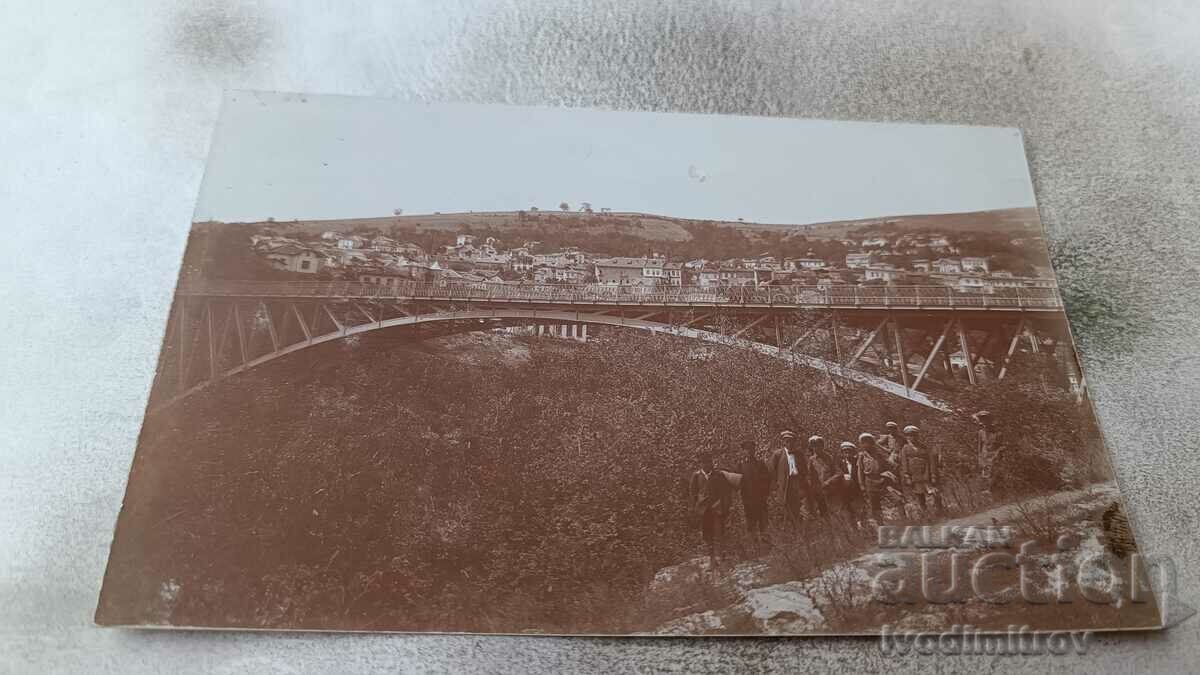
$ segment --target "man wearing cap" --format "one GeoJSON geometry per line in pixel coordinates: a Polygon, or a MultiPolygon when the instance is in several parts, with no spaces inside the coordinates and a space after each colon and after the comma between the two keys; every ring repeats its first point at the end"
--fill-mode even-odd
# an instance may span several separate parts
{"type": "Polygon", "coordinates": [[[869,514],[877,523],[882,521],[882,497],[890,478],[894,481],[894,475],[890,473],[890,466],[872,434],[864,432],[859,437],[856,467],[857,481],[862,493],[869,514]]]}
{"type": "Polygon", "coordinates": [[[833,460],[827,453],[824,438],[819,435],[812,435],[808,440],[809,488],[806,502],[810,514],[824,516],[829,514],[827,495],[824,488],[825,480],[833,472],[833,460]]]}
{"type": "Polygon", "coordinates": [[[745,440],[741,447],[741,461],[737,467],[742,476],[740,492],[748,535],[756,545],[766,541],[766,534],[768,515],[768,503],[772,480],[772,475],[766,461],[758,456],[756,445],[753,440],[745,440]]]}
{"type": "Polygon", "coordinates": [[[996,424],[994,418],[988,410],[981,410],[973,416],[979,427],[977,445],[977,455],[978,459],[980,488],[982,492],[990,494],[993,482],[995,464],[1000,455],[1005,443],[1004,436],[996,424]]]}
{"type": "Polygon", "coordinates": [[[922,509],[928,513],[931,507],[940,513],[942,507],[938,488],[940,480],[940,454],[919,441],[919,428],[913,425],[904,427],[905,443],[900,452],[900,471],[903,483],[909,493],[919,497],[922,509]]]}
{"type": "Polygon", "coordinates": [[[784,430],[779,435],[780,449],[776,451],[772,461],[775,485],[780,495],[784,513],[788,521],[793,524],[797,523],[801,518],[805,497],[810,489],[810,464],[804,450],[798,446],[796,434],[790,430],[784,430]]]}
{"type": "Polygon", "coordinates": [[[693,474],[689,483],[689,502],[694,516],[698,518],[704,542],[708,550],[711,565],[715,570],[718,560],[718,547],[723,543],[725,532],[725,521],[731,506],[731,494],[734,487],[727,473],[715,469],[712,453],[704,452],[699,457],[699,467],[693,474]]]}
{"type": "Polygon", "coordinates": [[[898,463],[898,455],[901,445],[897,438],[899,426],[895,421],[888,421],[885,426],[885,431],[879,438],[877,443],[882,449],[892,464],[898,463]]]}
{"type": "Polygon", "coordinates": [[[846,518],[853,527],[861,527],[862,494],[856,478],[856,466],[858,447],[852,442],[843,440],[840,444],[838,455],[832,457],[828,473],[822,479],[823,491],[827,497],[827,502],[833,515],[846,518]]]}

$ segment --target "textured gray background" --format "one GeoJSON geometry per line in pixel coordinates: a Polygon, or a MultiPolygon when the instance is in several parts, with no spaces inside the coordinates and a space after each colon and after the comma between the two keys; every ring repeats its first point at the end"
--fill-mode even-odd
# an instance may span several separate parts
{"type": "Polygon", "coordinates": [[[409,101],[463,101],[1016,126],[1024,129],[1035,182],[1094,397],[1145,549],[1176,558],[1185,599],[1200,600],[1196,530],[1200,457],[1194,418],[1200,397],[1197,343],[1200,92],[1200,6],[1191,1],[1058,3],[998,0],[855,2],[429,2],[392,8],[347,2],[124,2],[34,3],[0,0],[0,295],[4,318],[0,372],[0,669],[15,671],[326,671],[353,668],[465,670],[637,670],[962,669],[1195,670],[1200,619],[1165,634],[1103,638],[1085,658],[905,658],[886,663],[871,640],[623,640],[217,633],[144,633],[93,628],[90,619],[221,91],[228,87],[389,96],[409,101]]]}

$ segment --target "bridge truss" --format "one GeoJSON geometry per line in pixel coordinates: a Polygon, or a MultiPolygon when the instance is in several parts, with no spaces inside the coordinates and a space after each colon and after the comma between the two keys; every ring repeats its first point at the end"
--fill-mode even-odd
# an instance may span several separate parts
{"type": "MultiPolygon", "coordinates": [[[[936,392],[959,380],[973,385],[985,378],[1004,379],[1012,370],[1017,352],[1058,356],[1057,364],[1075,367],[1070,337],[1057,292],[986,296],[955,294],[942,287],[788,287],[736,289],[681,288],[629,291],[611,287],[521,286],[427,284],[387,287],[350,282],[210,282],[180,286],[173,305],[152,391],[151,411],[162,409],[214,383],[301,350],[356,335],[384,330],[419,335],[485,330],[522,325],[606,326],[632,328],[755,350],[803,366],[821,369],[834,377],[859,382],[930,407],[947,408],[936,392]]],[[[1077,369],[1067,375],[1079,379],[1077,369]]]]}

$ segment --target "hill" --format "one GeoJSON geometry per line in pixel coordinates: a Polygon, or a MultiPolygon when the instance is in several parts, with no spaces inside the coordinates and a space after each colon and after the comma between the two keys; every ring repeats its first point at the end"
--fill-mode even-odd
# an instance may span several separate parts
{"type": "MultiPolygon", "coordinates": [[[[691,230],[699,226],[714,226],[734,229],[764,241],[781,233],[821,239],[842,239],[854,233],[927,231],[958,234],[1008,232],[1040,235],[1040,220],[1036,208],[1019,208],[945,214],[918,214],[813,223],[765,223],[677,218],[663,215],[633,212],[596,213],[547,211],[464,212],[344,219],[247,222],[243,225],[272,226],[291,233],[313,235],[330,230],[348,233],[370,231],[428,233],[486,229],[494,231],[533,232],[548,225],[571,227],[586,234],[627,233],[650,241],[685,242],[692,240],[691,230]]],[[[196,223],[194,227],[202,229],[207,223],[196,223]]]]}

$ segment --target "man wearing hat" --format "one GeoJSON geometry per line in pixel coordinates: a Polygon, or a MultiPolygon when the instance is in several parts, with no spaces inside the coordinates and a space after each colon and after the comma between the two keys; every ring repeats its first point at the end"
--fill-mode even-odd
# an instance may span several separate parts
{"type": "Polygon", "coordinates": [[[833,458],[828,455],[823,437],[819,435],[812,435],[808,440],[808,457],[810,481],[810,488],[807,495],[807,501],[810,514],[825,516],[829,513],[827,496],[824,488],[825,480],[833,472],[833,458]]]}
{"type": "Polygon", "coordinates": [[[931,506],[937,511],[941,511],[941,502],[938,488],[940,480],[940,454],[924,444],[919,440],[919,428],[913,425],[909,425],[904,428],[905,443],[900,452],[900,470],[903,483],[909,493],[919,497],[922,509],[928,513],[931,506]]]}
{"type": "Polygon", "coordinates": [[[740,488],[740,492],[748,535],[756,545],[765,541],[768,516],[768,503],[772,480],[772,473],[765,460],[758,456],[756,445],[753,440],[745,440],[741,447],[741,460],[737,469],[742,476],[740,488]]]}
{"type": "Polygon", "coordinates": [[[973,417],[979,426],[977,445],[980,490],[986,494],[990,494],[993,482],[995,464],[1001,453],[1005,440],[1003,434],[997,426],[993,416],[988,410],[980,410],[973,417]]]}
{"type": "Polygon", "coordinates": [[[790,430],[785,430],[779,433],[780,448],[776,452],[772,459],[775,486],[781,497],[784,513],[788,521],[795,524],[801,519],[805,498],[811,491],[812,481],[810,476],[811,466],[805,451],[798,445],[796,434],[790,430]]]}
{"type": "Polygon", "coordinates": [[[891,467],[872,434],[864,432],[858,438],[858,454],[856,466],[857,480],[870,515],[877,523],[882,522],[882,498],[890,480],[894,482],[895,476],[890,471],[891,467]]]}
{"type": "Polygon", "coordinates": [[[899,426],[895,421],[888,421],[885,426],[885,431],[878,439],[877,444],[881,447],[891,463],[896,464],[898,461],[898,455],[901,445],[897,438],[899,426]]]}
{"type": "Polygon", "coordinates": [[[731,506],[731,494],[736,485],[731,478],[738,475],[716,470],[712,453],[704,452],[699,455],[699,467],[692,475],[689,484],[689,500],[693,516],[699,520],[702,536],[710,558],[710,563],[714,570],[718,562],[718,549],[723,543],[725,535],[725,522],[731,506]]]}
{"type": "Polygon", "coordinates": [[[844,441],[840,443],[839,452],[832,460],[829,471],[822,479],[823,492],[827,495],[827,502],[832,513],[848,520],[851,526],[861,527],[862,494],[856,476],[856,467],[858,448],[853,442],[844,441]]]}

